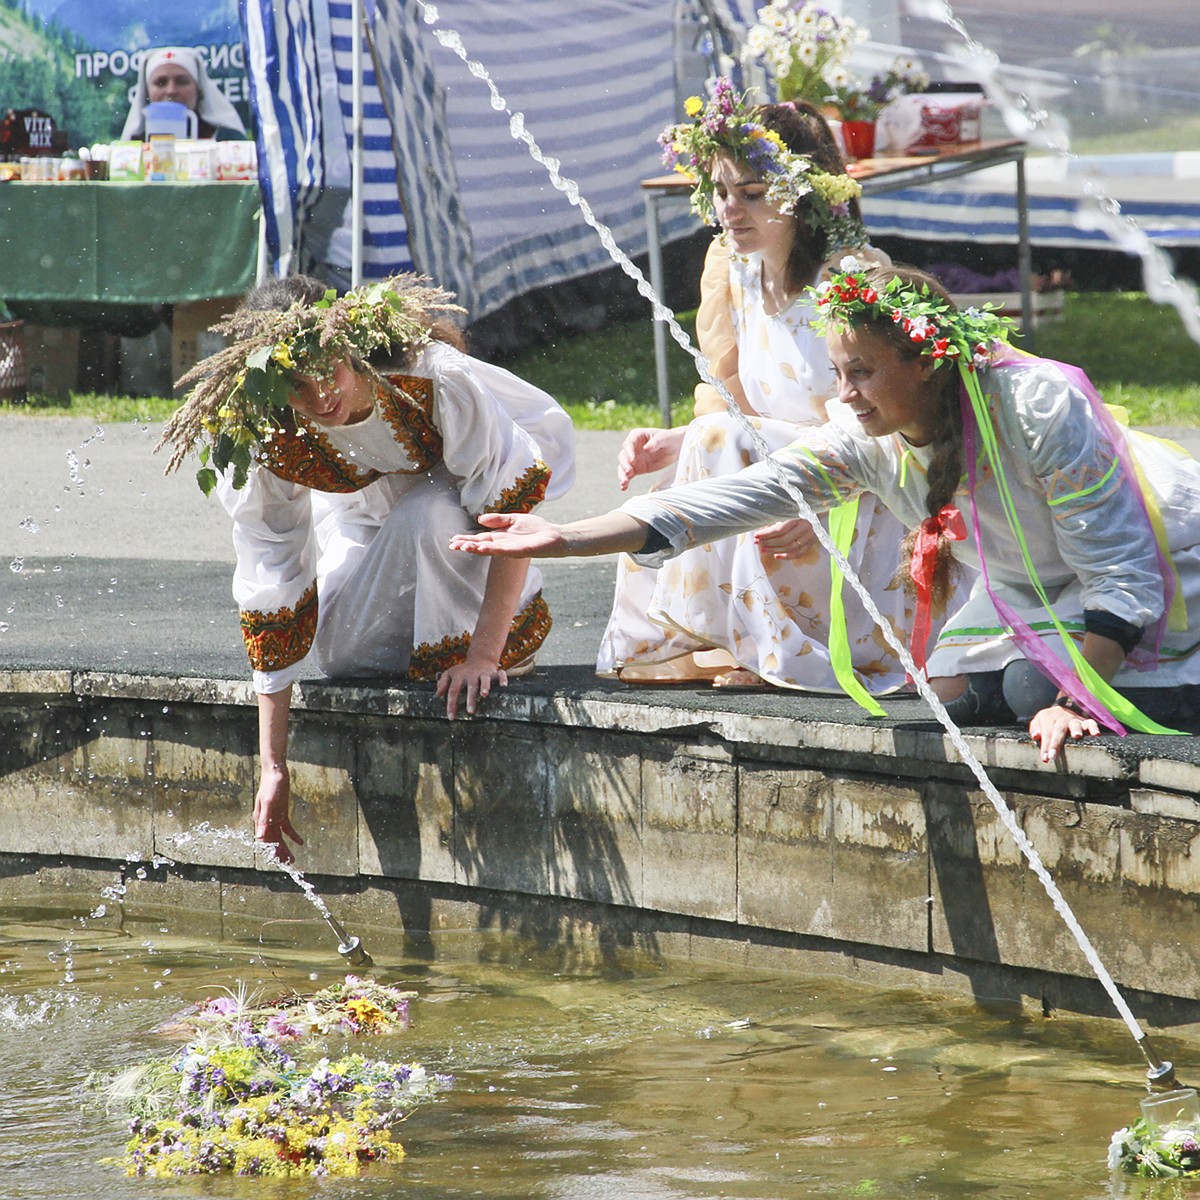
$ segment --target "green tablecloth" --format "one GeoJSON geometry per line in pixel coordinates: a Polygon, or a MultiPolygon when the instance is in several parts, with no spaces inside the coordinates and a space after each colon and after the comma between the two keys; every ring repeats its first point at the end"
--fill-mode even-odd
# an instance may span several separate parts
{"type": "Polygon", "coordinates": [[[260,196],[257,182],[169,183],[119,183],[97,182],[43,183],[0,183],[0,299],[19,301],[104,302],[111,304],[163,304],[244,294],[255,284],[260,196]]]}

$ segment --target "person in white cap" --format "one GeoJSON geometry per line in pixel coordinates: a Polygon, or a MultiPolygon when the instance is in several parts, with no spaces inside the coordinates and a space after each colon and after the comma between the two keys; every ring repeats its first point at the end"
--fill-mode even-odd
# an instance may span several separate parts
{"type": "Polygon", "coordinates": [[[203,59],[195,49],[188,47],[162,47],[144,52],[139,69],[138,81],[120,140],[137,140],[145,137],[145,107],[148,103],[171,101],[181,103],[198,115],[198,137],[225,140],[246,138],[245,127],[233,104],[208,76],[203,59]]]}

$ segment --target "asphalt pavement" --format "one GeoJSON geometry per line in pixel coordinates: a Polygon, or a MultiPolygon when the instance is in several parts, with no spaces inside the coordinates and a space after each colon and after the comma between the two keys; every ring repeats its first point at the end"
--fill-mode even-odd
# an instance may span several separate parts
{"type": "MultiPolygon", "coordinates": [[[[153,453],[159,427],[140,424],[98,426],[80,418],[0,416],[4,469],[0,479],[0,585],[0,670],[64,669],[209,679],[246,679],[248,671],[231,586],[233,559],[229,520],[217,500],[202,496],[188,467],[164,478],[164,458],[153,453]]],[[[865,715],[851,701],[786,692],[715,693],[712,688],[633,689],[594,678],[593,665],[611,603],[615,570],[613,558],[557,560],[541,563],[555,624],[539,656],[539,671],[527,687],[576,694],[616,690],[634,702],[665,702],[695,710],[775,712],[860,723],[865,715]]],[[[570,495],[539,510],[552,519],[571,520],[609,510],[621,501],[614,466],[622,432],[579,432],[577,479],[570,495]]],[[[888,710],[899,720],[932,720],[920,699],[889,697],[888,710]]],[[[1200,429],[1155,430],[1200,454],[1200,429]]]]}
{"type": "MultiPolygon", "coordinates": [[[[0,481],[0,625],[0,669],[69,667],[74,669],[244,679],[247,669],[231,586],[234,559],[228,518],[218,500],[201,495],[190,466],[164,477],[165,456],[153,454],[159,426],[142,424],[98,425],[82,418],[0,416],[0,438],[5,466],[0,481]]],[[[615,566],[612,559],[574,559],[545,563],[546,589],[555,617],[555,628],[538,660],[545,664],[592,666],[610,606],[615,566]]],[[[570,520],[607,510],[621,501],[614,466],[622,432],[580,432],[577,477],[570,495],[539,510],[551,519],[570,520]]]]}

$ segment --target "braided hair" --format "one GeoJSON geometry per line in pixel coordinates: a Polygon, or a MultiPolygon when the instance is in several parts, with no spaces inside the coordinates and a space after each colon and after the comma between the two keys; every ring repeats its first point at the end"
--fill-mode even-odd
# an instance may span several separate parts
{"type": "MultiPolygon", "coordinates": [[[[934,407],[932,427],[935,431],[926,476],[928,487],[925,506],[928,517],[936,517],[946,505],[952,504],[962,481],[964,470],[963,427],[960,403],[961,381],[957,370],[947,363],[945,368],[936,369],[931,378],[931,402],[934,407]]],[[[878,289],[898,276],[906,287],[928,286],[929,291],[953,307],[953,301],[943,286],[923,271],[909,266],[870,264],[861,273],[878,289]]],[[[893,345],[902,359],[915,360],[923,351],[898,323],[881,314],[861,314],[854,322],[854,329],[869,328],[893,345]]],[[[936,562],[931,583],[931,597],[934,611],[944,611],[960,567],[951,550],[951,542],[939,537],[936,562]]],[[[902,557],[898,575],[911,595],[913,585],[909,570],[918,531],[911,530],[902,544],[902,557]]]]}

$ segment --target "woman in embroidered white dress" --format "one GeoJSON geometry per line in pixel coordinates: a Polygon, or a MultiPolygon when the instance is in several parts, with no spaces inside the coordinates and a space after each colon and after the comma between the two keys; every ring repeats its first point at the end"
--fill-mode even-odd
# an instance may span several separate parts
{"type": "Polygon", "coordinates": [[[215,488],[232,517],[237,562],[233,587],[259,700],[262,775],[255,804],[255,835],[290,858],[284,837],[298,839],[288,817],[287,729],[292,687],[311,648],[319,668],[332,678],[387,677],[436,681],[453,719],[463,695],[468,713],[508,676],[527,671],[551,624],[538,572],[515,563],[502,570],[464,569],[465,557],[448,552],[450,535],[471,529],[479,512],[528,512],[544,498],[563,495],[574,477],[574,432],[569,418],[550,396],[509,373],[461,353],[457,330],[436,312],[451,308],[443,293],[400,279],[335,298],[316,280],[295,276],[270,282],[252,293],[225,326],[235,342],[184,377],[198,386],[163,435],[176,445],[172,465],[198,440],[209,442],[211,462],[202,472],[202,485],[215,488]]]}
{"type": "MultiPolygon", "coordinates": [[[[835,382],[823,339],[810,328],[813,300],[805,293],[828,257],[844,246],[865,243],[853,184],[823,118],[806,104],[765,105],[747,111],[723,79],[707,107],[688,106],[695,123],[677,126],[664,135],[668,159],[686,150],[688,172],[698,180],[693,204],[705,219],[714,215],[724,230],[707,254],[697,326],[699,346],[761,439],[761,446],[711,385],[697,386],[695,419],[683,428],[633,430],[622,447],[617,472],[622,489],[636,476],[675,465],[673,485],[730,473],[794,440],[802,428],[822,423],[835,382]],[[791,160],[762,160],[762,149],[789,151],[791,160]]],[[[832,693],[843,690],[831,661],[832,642],[844,628],[849,643],[847,668],[873,694],[902,687],[906,673],[856,594],[844,589],[844,623],[831,618],[831,568],[807,522],[795,518],[696,548],[657,569],[620,559],[613,608],[599,651],[597,671],[634,684],[710,680],[717,688],[770,684],[832,693]]],[[[903,529],[872,496],[860,496],[844,552],[895,631],[907,629],[909,613],[904,588],[894,581],[903,529]]]]}
{"type": "Polygon", "coordinates": [[[472,553],[546,556],[635,552],[650,564],[796,509],[785,480],[818,511],[827,511],[848,496],[869,488],[911,529],[905,552],[918,603],[910,651],[952,718],[966,724],[1025,722],[1044,762],[1052,760],[1066,743],[1101,731],[1200,732],[1200,466],[1176,446],[1121,429],[1079,369],[1019,354],[997,340],[1001,323],[988,313],[960,312],[931,278],[911,269],[870,267],[834,275],[820,302],[830,321],[829,346],[839,379],[839,403],[830,404],[831,420],[766,461],[732,475],[636,498],[607,515],[560,528],[535,517],[483,517],[492,532],[456,538],[455,547],[472,553]],[[922,609],[947,586],[954,561],[959,559],[981,569],[970,598],[949,620],[925,663],[922,609]]]}

